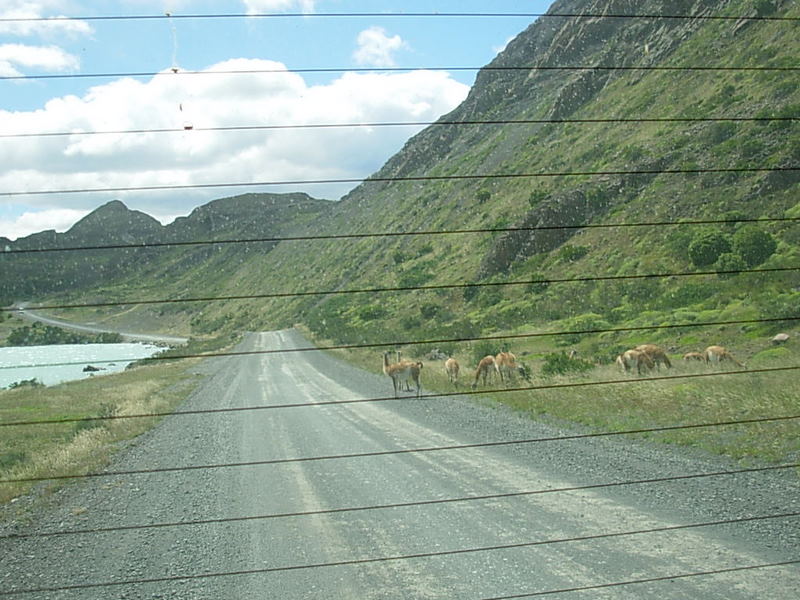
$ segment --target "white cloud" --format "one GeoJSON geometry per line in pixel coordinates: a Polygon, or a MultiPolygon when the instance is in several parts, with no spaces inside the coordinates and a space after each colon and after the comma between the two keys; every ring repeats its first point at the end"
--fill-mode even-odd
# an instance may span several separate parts
{"type": "Polygon", "coordinates": [[[0,218],[0,235],[12,239],[51,229],[56,231],[63,232],[70,228],[74,223],[84,217],[90,211],[86,210],[62,209],[45,209],[32,212],[26,212],[15,218],[0,218]]]}
{"type": "MultiPolygon", "coordinates": [[[[464,100],[469,89],[443,72],[416,71],[407,73],[347,73],[326,85],[308,85],[299,74],[287,72],[180,76],[167,73],[146,81],[122,79],[93,87],[83,97],[67,96],[53,99],[38,111],[0,111],[0,131],[11,133],[175,129],[179,132],[15,138],[14,144],[0,144],[0,190],[17,191],[194,184],[364,178],[375,171],[421,127],[359,127],[233,131],[202,131],[207,128],[268,125],[335,124],[434,120],[464,100]]],[[[302,190],[318,197],[337,198],[355,184],[274,186],[232,190],[221,189],[62,195],[61,203],[75,209],[91,209],[115,197],[162,220],[177,214],[186,214],[199,203],[243,191],[279,191],[302,190]]],[[[285,69],[282,64],[258,59],[235,59],[209,66],[213,71],[285,69]]],[[[23,200],[34,212],[37,206],[52,207],[57,196],[11,196],[17,205],[23,200]]],[[[0,235],[16,235],[9,228],[0,235]]]]}
{"type": "Polygon", "coordinates": [[[19,44],[1,44],[0,49],[0,76],[17,76],[21,74],[17,67],[23,67],[61,71],[79,68],[79,62],[76,57],[55,46],[34,46],[19,44]]]}
{"type": "Polygon", "coordinates": [[[51,37],[57,35],[82,36],[91,34],[93,30],[87,22],[69,18],[57,13],[67,4],[61,0],[3,0],[0,4],[0,18],[6,21],[0,21],[0,34],[4,35],[25,36],[36,36],[51,37]],[[23,19],[19,21],[12,21],[8,19],[23,19]],[[39,20],[47,17],[50,20],[39,20]]]}
{"type": "Polygon", "coordinates": [[[243,0],[246,10],[248,14],[255,14],[295,10],[299,9],[302,13],[314,13],[315,0],[243,0]]]}
{"type": "Polygon", "coordinates": [[[385,29],[377,26],[373,26],[360,32],[357,38],[358,49],[353,53],[353,58],[357,64],[366,66],[385,67],[391,67],[396,65],[394,54],[407,46],[399,35],[389,37],[385,29]]]}

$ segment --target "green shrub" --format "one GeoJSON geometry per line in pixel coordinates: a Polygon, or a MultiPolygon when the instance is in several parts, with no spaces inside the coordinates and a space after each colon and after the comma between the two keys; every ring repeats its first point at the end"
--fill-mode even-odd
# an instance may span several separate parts
{"type": "Polygon", "coordinates": [[[501,346],[502,342],[493,340],[481,340],[474,344],[471,355],[472,361],[475,365],[484,357],[488,355],[494,356],[502,350],[501,346]]]}
{"type": "Polygon", "coordinates": [[[601,330],[610,328],[609,323],[600,315],[593,313],[586,313],[564,321],[563,330],[573,332],[558,337],[557,345],[566,345],[578,343],[586,334],[577,332],[586,331],[601,330]]]}
{"type": "Polygon", "coordinates": [[[708,131],[708,139],[713,144],[718,144],[728,139],[734,135],[736,131],[736,124],[732,122],[719,122],[712,124],[708,131]]]}
{"type": "Polygon", "coordinates": [[[432,273],[424,269],[417,268],[413,268],[399,273],[398,280],[398,286],[405,288],[413,288],[422,286],[434,277],[432,273]]]}
{"type": "Polygon", "coordinates": [[[741,228],[733,234],[733,251],[740,256],[745,264],[749,267],[754,267],[764,262],[774,253],[777,248],[777,243],[772,235],[753,225],[748,225],[741,228]]]}
{"type": "Polygon", "coordinates": [[[742,258],[739,254],[727,252],[729,253],[722,253],[715,264],[715,269],[720,272],[718,274],[719,278],[727,279],[738,275],[738,271],[744,270],[747,266],[742,258]],[[729,270],[731,272],[724,273],[729,270]]]}
{"type": "Polygon", "coordinates": [[[714,287],[703,282],[691,281],[670,289],[670,291],[662,295],[662,305],[666,308],[678,308],[687,306],[701,302],[712,296],[715,292],[714,287]]]}
{"type": "Polygon", "coordinates": [[[36,378],[14,382],[10,383],[7,389],[15,389],[25,387],[30,387],[34,388],[43,387],[45,385],[36,378]]]}
{"type": "Polygon", "coordinates": [[[440,312],[442,308],[441,306],[435,303],[424,303],[420,308],[420,313],[424,319],[432,319],[436,317],[440,312]]]}
{"type": "Polygon", "coordinates": [[[562,260],[569,262],[573,262],[582,258],[588,254],[590,250],[590,248],[586,246],[575,245],[575,246],[567,244],[560,249],[557,256],[562,260]]]}
{"type": "Polygon", "coordinates": [[[530,283],[526,285],[525,290],[527,293],[537,295],[543,293],[547,290],[549,283],[544,275],[540,273],[534,273],[529,277],[530,283]]]}
{"type": "Polygon", "coordinates": [[[688,248],[688,253],[690,261],[697,267],[706,267],[714,264],[722,253],[730,252],[731,248],[731,244],[728,236],[717,230],[704,230],[695,235],[688,248]]]}
{"type": "Polygon", "coordinates": [[[628,281],[625,286],[625,294],[630,301],[638,305],[642,303],[649,302],[658,297],[660,293],[661,283],[659,279],[653,278],[628,281]]]}
{"type": "Polygon", "coordinates": [[[357,317],[364,321],[369,321],[383,318],[388,315],[388,311],[384,306],[376,304],[369,304],[360,307],[355,310],[355,313],[357,317]]]}
{"type": "Polygon", "coordinates": [[[542,374],[548,376],[559,375],[563,375],[571,373],[580,373],[588,371],[595,367],[592,363],[579,358],[570,358],[565,352],[553,353],[545,355],[545,362],[541,369],[542,374]]]}

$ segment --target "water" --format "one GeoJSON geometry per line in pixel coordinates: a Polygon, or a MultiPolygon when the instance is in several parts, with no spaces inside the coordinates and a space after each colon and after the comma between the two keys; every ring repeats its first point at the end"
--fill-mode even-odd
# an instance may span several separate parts
{"type": "Polygon", "coordinates": [[[46,385],[53,385],[67,381],[82,379],[91,376],[122,371],[131,362],[154,355],[164,348],[152,344],[136,343],[119,343],[115,344],[75,344],[0,348],[0,389],[6,388],[12,383],[35,378],[46,385]],[[84,372],[83,370],[88,364],[103,370],[95,372],[84,372]]]}

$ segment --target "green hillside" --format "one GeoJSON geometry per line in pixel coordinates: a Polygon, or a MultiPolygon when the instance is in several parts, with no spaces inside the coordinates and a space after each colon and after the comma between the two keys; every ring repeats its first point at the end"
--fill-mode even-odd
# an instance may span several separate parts
{"type": "MultiPolygon", "coordinates": [[[[281,243],[265,262],[245,263],[237,276],[235,289],[296,291],[435,286],[457,286],[450,289],[307,297],[271,301],[208,306],[209,312],[234,318],[241,310],[250,311],[258,326],[273,327],[303,321],[318,335],[340,344],[470,337],[533,331],[589,329],[772,318],[798,315],[800,276],[796,270],[735,274],[740,270],[790,268],[800,266],[800,227],[788,218],[800,217],[798,198],[800,175],[800,98],[796,71],[768,70],[795,65],[800,45],[796,21],[553,18],[540,20],[515,39],[480,75],[467,101],[442,121],[569,121],[552,123],[432,126],[415,137],[374,176],[343,199],[335,212],[307,228],[315,234],[550,227],[544,230],[281,243]],[[630,66],[626,69],[560,70],[564,66],[630,66]],[[548,284],[540,280],[620,278],[548,284]],[[654,223],[670,224],[616,228],[597,225],[654,223]],[[673,70],[697,66],[728,68],[732,70],[673,70]],[[447,178],[386,182],[386,178],[447,178]],[[688,220],[728,222],[677,225],[688,220]],[[532,70],[496,70],[524,64],[532,70]],[[509,285],[456,287],[489,282],[509,285]],[[719,249],[708,240],[721,239],[719,249]]],[[[661,11],[707,16],[743,15],[800,16],[796,3],[694,1],[680,3],[681,10],[656,2],[559,2],[551,11],[657,14],[661,11]]],[[[697,328],[654,335],[676,352],[694,350],[724,336],[729,342],[742,328],[697,328]]],[[[638,337],[653,339],[646,331],[639,336],[615,335],[599,340],[574,335],[551,338],[555,346],[580,343],[599,359],[607,359],[638,337]]],[[[789,322],[744,327],[752,339],[795,324],[789,322]]]]}
{"type": "MultiPolygon", "coordinates": [[[[431,231],[425,235],[346,238],[146,250],[147,260],[127,258],[124,269],[50,289],[22,284],[35,267],[22,274],[6,301],[31,295],[94,299],[238,297],[228,301],[125,307],[141,318],[167,317],[171,327],[195,335],[304,324],[316,335],[336,343],[381,343],[408,340],[455,339],[548,331],[583,330],[782,318],[797,315],[800,304],[800,229],[792,219],[800,217],[800,94],[796,67],[800,45],[797,21],[712,19],[725,16],[800,17],[800,7],[790,1],[694,0],[671,2],[612,0],[563,0],[552,5],[551,13],[690,15],[698,18],[542,18],[525,30],[482,72],[464,104],[410,140],[382,169],[336,204],[306,198],[312,209],[269,214],[275,226],[263,227],[264,206],[235,203],[226,211],[213,202],[159,235],[160,240],[243,238],[268,235],[317,236],[431,231]],[[330,294],[337,291],[423,287],[403,291],[330,294]],[[295,293],[303,296],[241,300],[240,296],[295,293]]],[[[711,343],[756,340],[796,323],[786,322],[632,333],[554,336],[516,345],[531,353],[575,345],[602,362],[639,338],[665,342],[675,354],[711,343]]],[[[463,350],[458,344],[436,343],[441,349],[463,350]]],[[[113,269],[122,261],[106,258],[113,269]]]]}

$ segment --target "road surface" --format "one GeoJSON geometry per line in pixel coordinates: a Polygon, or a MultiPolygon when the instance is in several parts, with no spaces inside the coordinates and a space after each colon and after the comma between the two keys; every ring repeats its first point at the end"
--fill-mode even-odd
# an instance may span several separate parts
{"type": "MultiPolygon", "coordinates": [[[[783,470],[644,483],[632,481],[718,472],[737,467],[690,452],[612,437],[488,445],[498,442],[552,438],[576,433],[536,423],[490,403],[455,397],[358,402],[392,395],[391,381],[379,374],[380,355],[376,352],[375,374],[352,368],[320,351],[266,353],[210,359],[200,367],[206,383],[179,410],[232,409],[225,412],[171,416],[122,452],[108,470],[119,474],[84,480],[58,492],[51,508],[38,512],[29,523],[6,524],[0,534],[29,536],[0,539],[0,598],[365,599],[475,599],[507,597],[713,599],[792,598],[800,587],[800,565],[786,563],[800,559],[797,517],[773,517],[800,511],[797,476],[783,470]],[[772,518],[714,525],[707,523],[765,516],[772,518]]],[[[309,345],[295,330],[249,335],[238,349],[272,351],[309,345]]]]}
{"type": "Polygon", "coordinates": [[[27,309],[23,305],[16,308],[15,314],[21,318],[27,320],[46,324],[80,332],[93,334],[110,333],[118,333],[126,341],[152,343],[160,343],[172,345],[181,345],[188,343],[188,338],[158,334],[150,334],[131,332],[126,332],[97,327],[90,324],[78,324],[50,317],[45,316],[27,309]]]}

